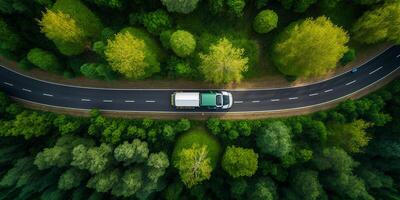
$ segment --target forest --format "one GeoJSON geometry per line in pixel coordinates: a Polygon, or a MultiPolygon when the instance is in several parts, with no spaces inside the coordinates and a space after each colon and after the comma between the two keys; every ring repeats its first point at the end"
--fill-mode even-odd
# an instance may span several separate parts
{"type": "Polygon", "coordinates": [[[400,200],[399,183],[400,151],[400,78],[383,88],[358,100],[346,100],[334,108],[309,115],[257,120],[223,120],[216,118],[211,118],[205,121],[177,120],[127,119],[103,117],[99,110],[92,110],[89,117],[77,117],[27,109],[7,97],[4,93],[0,93],[0,199],[24,200],[29,199],[61,200],[66,199],[80,200],[115,199],[210,199],[295,200],[299,199],[316,200],[334,199],[365,200],[400,200]]]}
{"type": "Polygon", "coordinates": [[[71,78],[82,76],[92,79],[98,79],[107,81],[124,79],[133,81],[146,79],[159,80],[169,80],[182,79],[200,81],[216,85],[233,84],[256,77],[265,77],[269,74],[277,74],[291,81],[304,77],[322,76],[354,60],[358,52],[368,47],[385,42],[392,43],[400,43],[400,4],[398,0],[202,0],[19,0],[0,0],[0,56],[17,62],[18,67],[28,70],[36,68],[71,78]]]}

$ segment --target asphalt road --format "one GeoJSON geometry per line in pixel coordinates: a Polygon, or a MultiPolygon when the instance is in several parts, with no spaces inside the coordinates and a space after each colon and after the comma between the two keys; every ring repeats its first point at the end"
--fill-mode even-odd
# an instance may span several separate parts
{"type": "MultiPolygon", "coordinates": [[[[154,112],[227,112],[223,110],[208,110],[204,109],[188,110],[177,110],[170,106],[170,95],[177,90],[171,89],[113,89],[91,88],[63,85],[38,80],[19,74],[8,69],[0,65],[0,89],[8,94],[8,95],[32,102],[53,106],[78,109],[88,109],[97,108],[102,110],[154,112]]],[[[324,81],[304,86],[299,87],[268,89],[230,90],[233,93],[234,103],[232,107],[228,112],[246,112],[271,111],[305,107],[326,103],[351,94],[379,81],[395,71],[400,67],[400,46],[393,46],[378,56],[358,68],[357,73],[348,72],[324,81]]]]}

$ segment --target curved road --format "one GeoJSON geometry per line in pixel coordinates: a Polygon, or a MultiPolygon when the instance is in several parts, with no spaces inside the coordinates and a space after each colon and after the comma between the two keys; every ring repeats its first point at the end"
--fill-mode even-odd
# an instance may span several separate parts
{"type": "MultiPolygon", "coordinates": [[[[93,88],[71,86],[37,80],[17,73],[8,69],[0,65],[0,89],[4,91],[11,96],[32,102],[59,107],[79,109],[86,109],[97,108],[103,110],[111,110],[124,112],[128,111],[147,112],[227,112],[222,110],[211,111],[206,109],[188,110],[176,110],[170,106],[170,95],[176,90],[170,89],[115,89],[93,88]]],[[[400,46],[393,46],[363,65],[359,67],[357,73],[348,72],[324,81],[304,86],[299,87],[268,89],[231,90],[235,102],[229,112],[252,112],[281,110],[306,107],[326,103],[351,94],[380,81],[397,70],[400,66],[400,46]]]]}

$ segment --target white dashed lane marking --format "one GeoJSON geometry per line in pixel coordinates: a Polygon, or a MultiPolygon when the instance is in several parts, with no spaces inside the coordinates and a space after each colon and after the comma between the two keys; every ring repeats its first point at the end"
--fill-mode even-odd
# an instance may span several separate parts
{"type": "Polygon", "coordinates": [[[314,94],[309,94],[309,96],[315,96],[320,94],[318,93],[312,93],[314,94]]]}
{"type": "Polygon", "coordinates": [[[151,100],[147,100],[144,102],[149,103],[155,103],[157,101],[151,100]]]}
{"type": "Polygon", "coordinates": [[[334,91],[332,90],[334,89],[330,89],[323,91],[326,93],[334,91]]]}
{"type": "Polygon", "coordinates": [[[346,86],[350,85],[356,82],[356,80],[354,80],[348,83],[346,83],[346,86]]]}
{"type": "Polygon", "coordinates": [[[257,101],[252,101],[252,103],[259,103],[261,101],[255,100],[257,101]]]}
{"type": "Polygon", "coordinates": [[[369,75],[371,75],[383,68],[383,66],[380,67],[369,73],[369,75]]]}
{"type": "Polygon", "coordinates": [[[235,104],[239,104],[244,102],[243,101],[234,101],[235,104]]]}
{"type": "Polygon", "coordinates": [[[126,103],[134,103],[136,101],[132,100],[125,100],[126,103]]]}
{"type": "Polygon", "coordinates": [[[15,86],[12,84],[7,82],[3,82],[4,84],[10,86],[15,86]]]}
{"type": "Polygon", "coordinates": [[[281,100],[280,99],[271,99],[272,102],[276,102],[281,100]]]}
{"type": "Polygon", "coordinates": [[[81,101],[88,102],[92,101],[89,99],[81,99],[81,101]]]}
{"type": "Polygon", "coordinates": [[[51,94],[43,93],[44,96],[53,97],[53,95],[51,94]]]}
{"type": "Polygon", "coordinates": [[[290,97],[289,100],[294,100],[298,99],[298,97],[290,97]]]}
{"type": "Polygon", "coordinates": [[[33,92],[31,90],[24,88],[22,88],[23,91],[28,92],[33,92]]]}
{"type": "Polygon", "coordinates": [[[104,103],[112,103],[114,101],[110,100],[103,100],[104,103]]]}

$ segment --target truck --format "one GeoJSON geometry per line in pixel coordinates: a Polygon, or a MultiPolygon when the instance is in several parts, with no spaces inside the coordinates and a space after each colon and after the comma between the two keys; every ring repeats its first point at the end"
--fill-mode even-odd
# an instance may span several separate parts
{"type": "Polygon", "coordinates": [[[233,98],[231,93],[224,91],[217,92],[213,91],[209,91],[205,92],[174,92],[171,96],[171,105],[178,109],[193,109],[201,107],[211,109],[228,109],[232,107],[233,102],[233,98]]]}

